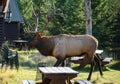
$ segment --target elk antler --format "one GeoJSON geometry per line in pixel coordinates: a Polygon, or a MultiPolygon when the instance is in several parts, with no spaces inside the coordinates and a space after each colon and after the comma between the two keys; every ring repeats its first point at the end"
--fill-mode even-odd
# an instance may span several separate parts
{"type": "Polygon", "coordinates": [[[49,12],[50,12],[50,9],[48,9],[48,11],[46,15],[45,25],[44,26],[40,32],[41,33],[43,33],[45,29],[46,28],[47,28],[49,22],[52,16],[51,16],[49,12]]]}
{"type": "Polygon", "coordinates": [[[40,11],[37,11],[37,13],[32,5],[32,12],[35,17],[36,20],[35,23],[36,21],[35,26],[35,30],[34,31],[30,30],[29,26],[30,27],[32,28],[31,24],[29,22],[28,24],[28,28],[25,28],[24,31],[26,33],[34,34],[38,32],[39,17],[41,16],[41,15],[40,11]]]}
{"type": "MultiPolygon", "coordinates": [[[[50,9],[49,7],[47,13],[43,13],[46,14],[45,24],[44,25],[42,29],[40,30],[42,31],[39,31],[41,34],[44,32],[45,28],[47,28],[49,22],[52,18],[53,17],[57,15],[61,15],[59,16],[63,15],[63,13],[57,14],[56,12],[56,8],[54,3],[52,4],[53,6],[53,14],[50,14],[50,9]]],[[[35,23],[36,21],[35,27],[35,31],[30,31],[29,27],[31,26],[32,27],[29,23],[28,28],[25,28],[24,31],[26,33],[33,33],[31,34],[38,32],[39,20],[41,15],[42,14],[44,14],[39,11],[35,11],[35,9],[36,8],[32,7],[32,11],[34,16],[35,16],[36,20],[35,23]]],[[[40,11],[40,6],[39,9],[40,11]]]]}
{"type": "Polygon", "coordinates": [[[24,28],[24,32],[27,33],[31,33],[29,29],[28,28],[24,28]]]}
{"type": "Polygon", "coordinates": [[[27,29],[26,27],[24,30],[24,32],[29,34],[33,34],[38,33],[36,31],[32,31],[29,29],[29,25],[27,29]]]}

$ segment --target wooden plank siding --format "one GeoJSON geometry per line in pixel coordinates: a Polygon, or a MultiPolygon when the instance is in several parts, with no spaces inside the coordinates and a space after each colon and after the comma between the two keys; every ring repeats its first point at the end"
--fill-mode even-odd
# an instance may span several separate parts
{"type": "Polygon", "coordinates": [[[0,17],[0,46],[1,46],[3,41],[4,35],[3,37],[4,30],[3,26],[4,28],[4,21],[3,17],[0,17]]]}
{"type": "Polygon", "coordinates": [[[4,35],[7,39],[8,41],[12,42],[13,40],[17,40],[19,36],[19,23],[18,22],[14,22],[8,23],[6,21],[5,26],[4,35]]]}
{"type": "Polygon", "coordinates": [[[0,44],[1,46],[3,42],[3,38],[6,37],[6,38],[10,43],[14,40],[17,40],[19,38],[20,28],[20,23],[24,23],[22,16],[19,10],[18,4],[17,4],[16,0],[0,0],[0,44]],[[10,18],[9,13],[13,14],[12,15],[10,18]],[[10,11],[12,12],[9,12],[10,11]]]}

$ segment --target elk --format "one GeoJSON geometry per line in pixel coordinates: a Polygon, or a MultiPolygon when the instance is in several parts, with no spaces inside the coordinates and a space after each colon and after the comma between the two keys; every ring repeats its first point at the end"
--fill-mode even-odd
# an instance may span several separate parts
{"type": "Polygon", "coordinates": [[[37,48],[38,51],[45,56],[52,56],[56,58],[57,60],[55,64],[54,65],[54,66],[58,66],[67,58],[75,56],[84,56],[84,58],[80,64],[80,68],[82,68],[86,65],[90,63],[91,64],[91,68],[90,75],[88,78],[88,80],[90,80],[93,68],[94,68],[94,63],[95,52],[97,48],[98,44],[98,42],[96,38],[90,35],[74,35],[62,34],[54,36],[42,36],[41,33],[37,32],[33,35],[35,35],[33,39],[29,42],[28,43],[29,46],[37,48]]]}
{"type": "Polygon", "coordinates": [[[55,36],[41,36],[40,33],[36,33],[36,35],[30,43],[29,41],[29,45],[38,49],[40,53],[46,56],[52,56],[56,58],[57,60],[57,61],[54,66],[59,66],[66,58],[76,56],[80,56],[84,55],[85,56],[83,62],[81,63],[81,67],[83,67],[87,64],[91,62],[93,62],[91,61],[95,58],[93,57],[98,44],[97,40],[92,36],[88,35],[72,35],[62,34],[55,36]]]}
{"type": "MultiPolygon", "coordinates": [[[[80,64],[80,68],[82,68],[88,64],[90,63],[91,65],[90,74],[89,72],[88,80],[92,79],[91,78],[91,75],[94,68],[94,62],[98,62],[99,67],[101,67],[98,58],[97,60],[97,55],[96,57],[95,52],[98,46],[98,41],[94,36],[90,35],[77,35],[65,34],[61,34],[54,36],[46,36],[42,35],[42,33],[37,31],[35,32],[29,31],[28,29],[24,29],[25,33],[32,34],[34,34],[34,36],[28,43],[28,44],[31,48],[32,47],[38,48],[37,49],[42,55],[47,56],[52,56],[56,58],[57,60],[55,64],[54,65],[54,66],[58,66],[64,62],[66,58],[68,58],[76,56],[84,56],[84,58],[81,62],[80,64]]],[[[48,22],[48,20],[49,18],[46,19],[45,27],[47,26],[48,22]]],[[[100,71],[101,75],[102,75],[101,69],[100,71]]]]}

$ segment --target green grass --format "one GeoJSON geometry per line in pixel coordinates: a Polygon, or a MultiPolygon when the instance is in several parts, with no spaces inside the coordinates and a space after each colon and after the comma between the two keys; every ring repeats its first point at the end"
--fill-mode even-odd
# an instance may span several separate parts
{"type": "MultiPolygon", "coordinates": [[[[20,67],[18,71],[15,69],[11,70],[9,69],[5,71],[4,67],[3,69],[0,73],[0,84],[20,84],[22,80],[28,79],[29,80],[34,80],[36,79],[37,67],[38,62],[47,62],[47,66],[53,66],[53,65],[55,61],[55,59],[50,57],[44,58],[43,57],[39,58],[39,54],[33,53],[37,51],[29,51],[29,53],[26,51],[20,51],[19,54],[20,67]]],[[[105,66],[108,68],[103,67],[103,74],[104,74],[102,78],[99,73],[97,68],[96,67],[93,73],[90,81],[94,83],[95,84],[120,84],[120,61],[113,61],[109,64],[105,66]]],[[[80,70],[77,64],[72,64],[71,68],[72,68],[77,71],[79,72],[79,73],[76,78],[75,78],[72,80],[73,82],[78,79],[87,79],[89,72],[90,66],[88,65],[84,68],[80,70]]]]}
{"type": "MultiPolygon", "coordinates": [[[[96,67],[93,73],[90,81],[95,84],[120,84],[120,61],[112,61],[112,62],[104,67],[103,68],[103,75],[104,73],[103,77],[101,77],[99,72],[97,68],[96,67]]],[[[87,66],[83,69],[79,70],[79,69],[78,65],[75,65],[73,64],[72,68],[80,72],[77,77],[72,80],[82,79],[86,79],[88,77],[89,71],[89,65],[87,66]]]]}
{"type": "Polygon", "coordinates": [[[36,74],[36,70],[25,68],[20,67],[19,71],[17,71],[14,69],[12,70],[8,69],[7,71],[3,70],[0,72],[0,84],[21,84],[21,80],[28,79],[35,80],[36,74]]]}

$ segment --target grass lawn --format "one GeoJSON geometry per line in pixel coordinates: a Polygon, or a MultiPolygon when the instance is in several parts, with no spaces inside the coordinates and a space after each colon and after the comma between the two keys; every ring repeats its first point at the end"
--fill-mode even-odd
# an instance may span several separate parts
{"type": "MultiPolygon", "coordinates": [[[[103,67],[103,75],[104,73],[103,77],[100,76],[100,72],[99,74],[97,67],[93,73],[90,81],[94,84],[120,84],[120,61],[114,61],[112,62],[105,67],[103,67]]],[[[72,80],[82,79],[86,79],[88,75],[89,71],[89,66],[88,66],[81,70],[80,71],[76,65],[72,67],[74,69],[80,72],[77,77],[72,80]]]]}
{"type": "Polygon", "coordinates": [[[24,68],[21,67],[19,70],[19,71],[14,70],[16,69],[11,70],[9,69],[6,71],[4,70],[0,72],[0,84],[21,84],[21,80],[28,79],[35,80],[36,75],[36,71],[32,69],[24,68]]]}
{"type": "MultiPolygon", "coordinates": [[[[31,54],[30,53],[28,57],[27,54],[28,53],[23,53],[25,54],[20,54],[19,59],[20,63],[20,67],[18,71],[15,69],[11,70],[9,69],[5,71],[4,67],[2,71],[0,71],[0,84],[21,84],[21,80],[27,79],[30,80],[35,80],[36,78],[37,67],[38,59],[35,54],[34,56],[31,54]]],[[[103,67],[103,75],[104,73],[103,77],[101,77],[96,67],[95,70],[92,75],[92,77],[90,81],[95,84],[120,84],[120,61],[112,61],[111,63],[107,65],[107,68],[103,67]]],[[[72,80],[73,82],[78,79],[87,79],[87,77],[89,73],[89,65],[84,68],[80,70],[79,69],[78,65],[76,64],[72,64],[71,67],[72,68],[77,71],[80,72],[77,76],[77,77],[72,80]]],[[[43,60],[49,62],[47,65],[49,66],[53,66],[49,64],[51,63],[52,65],[53,63],[53,61],[49,58],[43,60]]]]}

